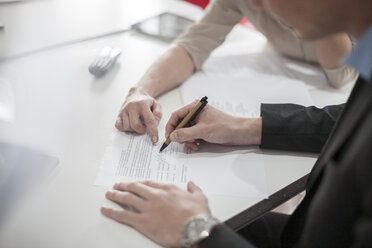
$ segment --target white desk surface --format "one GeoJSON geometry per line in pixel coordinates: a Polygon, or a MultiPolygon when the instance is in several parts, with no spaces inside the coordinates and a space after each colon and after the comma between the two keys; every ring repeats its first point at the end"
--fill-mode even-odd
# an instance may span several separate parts
{"type": "MultiPolygon", "coordinates": [[[[0,77],[12,83],[16,96],[16,118],[13,124],[0,123],[0,140],[36,148],[58,157],[60,161],[59,169],[42,191],[25,200],[23,205],[18,207],[0,228],[0,247],[156,247],[156,245],[131,228],[117,223],[102,216],[99,211],[101,206],[109,203],[104,196],[107,188],[93,185],[103,155],[112,131],[116,115],[129,88],[135,84],[147,68],[168,47],[165,43],[133,33],[124,34],[87,42],[0,63],[0,77]],[[106,45],[117,46],[123,48],[123,53],[115,67],[104,78],[96,79],[88,73],[88,67],[100,47],[106,45]]],[[[61,41],[61,36],[50,39],[46,37],[36,38],[29,44],[23,44],[20,38],[15,32],[23,32],[25,36],[31,35],[27,29],[32,21],[51,32],[49,24],[45,23],[51,18],[51,22],[60,19],[51,16],[60,12],[48,11],[48,6],[54,10],[55,4],[68,12],[59,1],[31,1],[26,4],[10,5],[5,6],[13,11],[7,12],[0,6],[0,14],[7,28],[12,27],[22,29],[10,31],[8,37],[0,36],[0,43],[5,42],[9,48],[0,47],[0,55],[5,56],[61,41]],[[20,17],[32,5],[39,7],[43,14],[37,19],[22,18],[13,15],[19,13],[20,17]],[[24,22],[16,25],[16,20],[24,22]]],[[[264,162],[269,194],[273,193],[301,177],[309,172],[315,160],[315,155],[280,152],[264,151],[264,162]]],[[[209,200],[212,211],[221,220],[227,219],[261,200],[257,199],[209,195],[209,200]]],[[[350,89],[334,90],[323,84],[311,90],[311,94],[318,105],[334,104],[344,102],[350,89]]],[[[118,8],[128,1],[108,1],[100,18],[109,18],[100,28],[100,32],[110,27],[118,27],[121,14],[128,13],[128,9],[118,8]]],[[[181,105],[180,92],[176,89],[158,98],[163,107],[163,123],[167,120],[171,112],[181,105]]],[[[152,11],[159,12],[163,9],[176,8],[179,14],[181,1],[153,1],[154,8],[128,20],[141,19],[152,11]]],[[[89,27],[88,33],[94,28],[86,21],[83,26],[89,27]]],[[[69,38],[79,34],[75,28],[69,38]]],[[[87,14],[87,18],[91,20],[95,17],[87,14]]],[[[189,7],[191,12],[198,13],[195,9],[189,7]]],[[[91,0],[102,5],[103,1],[91,0]]],[[[73,27],[71,22],[65,27],[73,27]]],[[[74,10],[71,15],[76,17],[74,10]]]]}

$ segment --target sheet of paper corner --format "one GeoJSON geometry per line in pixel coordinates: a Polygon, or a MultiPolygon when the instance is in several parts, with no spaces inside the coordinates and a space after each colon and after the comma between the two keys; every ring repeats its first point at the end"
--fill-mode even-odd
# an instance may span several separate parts
{"type": "Polygon", "coordinates": [[[183,102],[187,103],[204,95],[208,95],[210,103],[221,110],[242,117],[259,117],[260,103],[293,103],[308,106],[313,105],[313,100],[302,81],[290,79],[280,75],[273,76],[256,73],[247,70],[243,75],[228,76],[224,75],[208,75],[201,73],[197,73],[190,78],[187,82],[181,86],[181,94],[183,102]],[[222,98],[218,96],[223,95],[225,96],[222,98]],[[210,91],[211,87],[215,90],[210,91]]]}

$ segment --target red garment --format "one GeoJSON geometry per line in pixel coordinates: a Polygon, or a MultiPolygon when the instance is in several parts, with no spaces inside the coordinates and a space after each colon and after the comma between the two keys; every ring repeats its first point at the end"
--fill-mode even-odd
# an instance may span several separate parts
{"type": "Polygon", "coordinates": [[[204,9],[205,9],[208,4],[209,4],[209,0],[184,0],[186,1],[199,6],[204,9]]]}
{"type": "MultiPolygon", "coordinates": [[[[185,0],[185,1],[196,5],[201,7],[201,8],[205,9],[207,5],[208,5],[210,1],[208,0],[185,0]]],[[[250,28],[254,29],[254,28],[250,23],[244,16],[240,22],[240,24],[244,25],[250,28]]]]}

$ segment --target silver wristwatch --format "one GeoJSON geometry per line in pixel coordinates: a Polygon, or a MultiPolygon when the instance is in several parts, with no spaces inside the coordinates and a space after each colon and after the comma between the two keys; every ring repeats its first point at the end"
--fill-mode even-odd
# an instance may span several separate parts
{"type": "Polygon", "coordinates": [[[198,215],[188,219],[185,223],[183,233],[182,231],[181,246],[183,248],[189,248],[194,245],[208,237],[210,233],[215,226],[220,224],[219,220],[211,216],[203,215],[198,215]]]}

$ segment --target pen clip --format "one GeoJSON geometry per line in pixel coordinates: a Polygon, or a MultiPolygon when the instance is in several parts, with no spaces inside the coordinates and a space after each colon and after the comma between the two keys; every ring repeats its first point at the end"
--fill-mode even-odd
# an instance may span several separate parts
{"type": "Polygon", "coordinates": [[[189,122],[193,121],[200,112],[208,102],[207,99],[208,99],[206,96],[204,97],[199,101],[202,103],[200,106],[191,117],[189,121],[189,122]]]}

